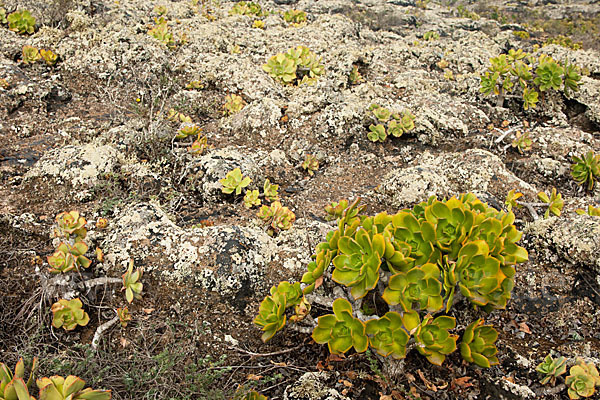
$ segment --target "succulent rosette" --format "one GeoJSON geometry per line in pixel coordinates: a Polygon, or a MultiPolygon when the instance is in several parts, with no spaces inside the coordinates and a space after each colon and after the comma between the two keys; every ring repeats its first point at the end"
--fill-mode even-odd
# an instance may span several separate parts
{"type": "Polygon", "coordinates": [[[440,310],[443,306],[443,299],[441,295],[442,285],[440,281],[440,270],[435,264],[427,263],[420,267],[416,267],[405,273],[399,272],[391,277],[382,297],[388,304],[393,305],[400,304],[405,311],[411,310],[414,302],[418,302],[421,309],[433,312],[440,310]]]}
{"type": "Polygon", "coordinates": [[[329,350],[332,354],[341,354],[346,353],[352,346],[359,353],[366,351],[369,342],[365,331],[365,324],[358,319],[352,316],[352,307],[348,301],[344,299],[336,299],[333,303],[333,314],[324,315],[318,318],[318,325],[313,331],[312,336],[315,341],[320,344],[327,343],[329,350]]]}
{"type": "Polygon", "coordinates": [[[412,333],[416,343],[417,350],[429,360],[432,364],[441,365],[445,359],[445,356],[456,350],[456,342],[459,336],[449,333],[449,330],[455,328],[456,322],[453,317],[445,316],[440,316],[434,319],[431,315],[427,315],[422,322],[417,312],[413,310],[404,314],[402,318],[405,328],[412,333]]]}
{"type": "Polygon", "coordinates": [[[499,361],[496,355],[497,351],[495,344],[498,337],[498,332],[490,325],[483,325],[484,319],[479,319],[469,325],[464,332],[460,347],[461,355],[466,361],[474,363],[481,367],[488,368],[493,365],[497,365],[499,361]]]}
{"type": "Polygon", "coordinates": [[[406,357],[406,346],[410,337],[404,328],[401,316],[396,312],[387,312],[383,317],[367,321],[366,326],[366,332],[370,338],[370,344],[381,356],[391,356],[396,359],[400,359],[406,357]]]}
{"type": "Polygon", "coordinates": [[[333,259],[333,264],[335,268],[332,274],[332,279],[336,282],[351,287],[352,296],[356,299],[363,297],[376,286],[379,279],[379,270],[381,263],[381,258],[384,254],[385,250],[385,242],[383,234],[372,234],[362,229],[357,231],[354,237],[344,236],[339,239],[338,244],[340,254],[333,259]]]}
{"type": "Polygon", "coordinates": [[[565,382],[568,388],[568,394],[570,399],[578,399],[583,397],[587,398],[594,395],[596,386],[600,386],[600,376],[597,369],[593,363],[586,363],[583,359],[579,358],[577,360],[577,364],[573,366],[569,369],[570,374],[566,377],[565,382]]]}

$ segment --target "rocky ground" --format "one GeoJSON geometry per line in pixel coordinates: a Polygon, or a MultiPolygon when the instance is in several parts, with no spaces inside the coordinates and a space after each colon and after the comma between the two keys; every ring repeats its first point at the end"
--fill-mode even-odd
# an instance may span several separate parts
{"type": "MultiPolygon", "coordinates": [[[[253,28],[253,17],[229,14],[233,1],[55,0],[3,0],[8,13],[25,7],[38,19],[34,35],[20,35],[0,25],[0,149],[0,361],[13,365],[19,357],[40,357],[40,374],[76,374],[97,388],[112,389],[114,399],[228,399],[239,386],[256,389],[271,399],[567,399],[567,391],[540,385],[535,368],[550,352],[572,359],[579,356],[600,366],[600,218],[574,212],[600,202],[600,189],[585,191],[570,178],[571,158],[591,150],[600,153],[600,4],[596,1],[484,1],[472,2],[377,0],[259,1],[269,11],[264,29],[253,28]],[[520,243],[529,253],[529,261],[518,268],[512,298],[506,310],[495,311],[485,318],[499,330],[499,365],[486,370],[464,363],[457,352],[437,368],[413,350],[400,366],[368,353],[333,357],[306,334],[287,329],[264,345],[252,320],[270,287],[282,280],[300,280],[316,244],[335,226],[325,220],[323,207],[335,200],[361,198],[369,213],[398,211],[435,195],[442,198],[469,191],[499,210],[509,190],[517,189],[530,201],[555,187],[566,202],[561,216],[535,220],[526,209],[516,210],[516,226],[525,233],[520,243]],[[130,258],[143,270],[144,297],[129,306],[134,320],[125,328],[111,327],[96,350],[90,346],[96,327],[114,317],[114,310],[127,304],[117,285],[79,292],[91,319],[88,325],[67,333],[51,328],[50,305],[59,298],[48,286],[46,257],[55,250],[55,215],[77,209],[87,220],[91,268],[71,277],[74,282],[98,276],[121,276],[130,258]],[[520,99],[508,96],[503,103],[479,93],[480,76],[489,65],[489,59],[513,48],[572,62],[583,71],[578,93],[549,92],[534,109],[524,111],[520,99]],[[255,211],[244,208],[242,197],[222,194],[219,180],[236,167],[253,180],[248,188],[259,189],[266,178],[279,185],[281,200],[297,217],[291,229],[270,237],[255,211]],[[270,56],[302,44],[322,58],[326,73],[312,86],[282,86],[261,69],[270,56]],[[410,110],[416,117],[414,131],[376,144],[367,138],[372,102],[396,110],[410,110]],[[209,147],[201,156],[189,153],[190,140],[174,141],[179,125],[165,118],[170,108],[188,116],[203,129],[209,147]],[[149,34],[159,5],[163,5],[175,43],[170,49],[149,34]],[[23,45],[53,50],[60,58],[55,66],[21,63],[23,45]],[[280,13],[291,8],[305,10],[309,21],[301,27],[287,26],[280,13]],[[529,131],[533,149],[521,153],[510,145],[517,131],[529,131]],[[225,96],[239,94],[246,104],[240,112],[224,117],[225,96]],[[300,167],[307,153],[317,157],[320,165],[313,177],[300,167]],[[560,34],[582,44],[580,50],[545,42],[560,34]],[[356,65],[364,81],[353,83],[348,76],[356,65]],[[94,228],[99,217],[108,219],[107,229],[94,228]],[[92,256],[96,246],[104,252],[102,263],[92,256]],[[196,79],[202,83],[196,90],[185,87],[196,79]],[[530,33],[528,39],[514,35],[520,30],[530,33]],[[423,38],[433,30],[438,38],[423,38]]],[[[485,316],[464,304],[458,304],[454,315],[485,316]]]]}

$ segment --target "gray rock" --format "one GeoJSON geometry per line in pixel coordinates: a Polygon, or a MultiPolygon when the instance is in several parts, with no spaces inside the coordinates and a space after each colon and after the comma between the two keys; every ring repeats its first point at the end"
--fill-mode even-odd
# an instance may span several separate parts
{"type": "Polygon", "coordinates": [[[57,185],[68,185],[75,191],[82,191],[90,188],[97,183],[100,176],[113,171],[118,162],[118,153],[116,149],[109,145],[105,145],[99,146],[93,143],[89,143],[81,146],[67,146],[49,151],[38,161],[26,175],[26,179],[36,178],[53,179],[57,185]]]}
{"type": "MultiPolygon", "coordinates": [[[[395,208],[403,208],[425,200],[430,196],[435,195],[439,197],[450,196],[465,192],[483,193],[487,196],[492,195],[491,200],[495,197],[496,203],[505,196],[508,191],[514,188],[526,193],[535,194],[535,189],[507,170],[503,162],[495,155],[487,151],[478,149],[471,149],[464,152],[456,153],[447,153],[436,156],[426,153],[414,162],[415,166],[395,169],[388,173],[377,190],[380,200],[395,208]]],[[[489,204],[497,208],[499,204],[489,204]]]]}
{"type": "Polygon", "coordinates": [[[264,293],[265,275],[274,263],[285,271],[285,277],[301,276],[310,258],[310,243],[317,243],[330,227],[316,221],[297,220],[292,229],[281,233],[275,238],[269,236],[262,226],[223,225],[203,228],[182,228],[173,223],[162,209],[155,204],[141,203],[126,208],[115,214],[120,216],[110,226],[110,230],[102,247],[105,253],[106,266],[117,266],[125,263],[131,258],[141,261],[145,271],[166,282],[182,284],[191,289],[200,288],[219,293],[242,310],[248,300],[256,298],[256,293],[264,293]]]}
{"type": "Polygon", "coordinates": [[[586,266],[600,274],[600,254],[597,249],[600,249],[600,218],[587,215],[561,215],[561,217],[552,217],[548,219],[540,219],[527,225],[524,232],[533,236],[533,245],[551,248],[555,249],[559,256],[575,264],[586,266]]]}
{"type": "Polygon", "coordinates": [[[184,229],[175,225],[157,205],[143,203],[130,206],[120,212],[118,219],[111,224],[111,232],[106,238],[104,247],[106,264],[115,266],[124,263],[130,258],[141,260],[146,272],[166,281],[184,284],[190,288],[197,287],[217,292],[235,302],[243,309],[244,301],[262,286],[266,270],[270,262],[278,259],[276,242],[260,228],[224,225],[204,228],[184,229]]]}
{"type": "Polygon", "coordinates": [[[293,384],[286,387],[284,394],[284,400],[346,400],[349,398],[342,395],[336,390],[331,387],[338,378],[330,376],[335,373],[323,372],[308,372],[303,375],[293,384]]]}

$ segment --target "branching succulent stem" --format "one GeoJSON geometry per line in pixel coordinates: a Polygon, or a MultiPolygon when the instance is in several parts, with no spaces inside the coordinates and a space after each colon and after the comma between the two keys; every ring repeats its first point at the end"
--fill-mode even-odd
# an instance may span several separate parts
{"type": "Polygon", "coordinates": [[[116,283],[121,283],[123,282],[122,278],[110,277],[99,277],[101,278],[97,278],[89,280],[84,281],[78,284],[80,288],[85,288],[90,289],[93,287],[100,285],[106,285],[116,283]]]}
{"type": "Polygon", "coordinates": [[[103,333],[119,321],[119,316],[117,315],[110,320],[104,323],[97,328],[93,338],[92,341],[92,347],[93,349],[97,349],[99,343],[102,337],[103,333]]]}
{"type": "Polygon", "coordinates": [[[505,130],[507,131],[502,131],[498,129],[496,129],[497,131],[502,132],[501,136],[500,136],[496,139],[493,141],[497,144],[501,143],[505,138],[514,132],[519,128],[517,127],[512,127],[512,128],[505,130]]]}
{"type": "Polygon", "coordinates": [[[566,389],[566,385],[564,384],[560,384],[553,387],[543,387],[536,391],[536,394],[538,398],[544,397],[550,395],[554,395],[559,393],[566,389]]]}
{"type": "Polygon", "coordinates": [[[516,201],[516,203],[520,205],[526,207],[529,212],[534,220],[534,221],[539,219],[539,216],[535,210],[534,207],[548,206],[548,204],[546,203],[540,203],[542,202],[536,203],[526,202],[516,201]]]}
{"type": "Polygon", "coordinates": [[[325,307],[331,308],[334,300],[328,297],[313,293],[310,293],[312,294],[306,296],[309,303],[313,303],[318,304],[325,307]]]}
{"type": "Polygon", "coordinates": [[[305,334],[311,334],[313,331],[314,327],[306,326],[301,326],[293,324],[290,324],[287,328],[297,332],[305,334]]]}

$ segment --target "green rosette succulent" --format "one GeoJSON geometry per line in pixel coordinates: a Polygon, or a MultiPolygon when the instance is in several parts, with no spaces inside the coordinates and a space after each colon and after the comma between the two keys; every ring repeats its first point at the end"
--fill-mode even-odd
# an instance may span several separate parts
{"type": "Polygon", "coordinates": [[[46,258],[50,266],[51,267],[47,269],[52,273],[64,273],[68,272],[72,270],[76,267],[75,260],[71,253],[69,251],[66,244],[61,243],[54,253],[46,258]]]}
{"type": "Polygon", "coordinates": [[[319,243],[316,247],[316,253],[320,252],[324,250],[335,251],[333,252],[338,253],[338,243],[340,238],[344,236],[353,236],[356,232],[360,225],[360,220],[357,218],[353,218],[350,223],[346,223],[346,216],[343,216],[338,222],[338,229],[329,231],[324,242],[319,243]]]}
{"type": "Polygon", "coordinates": [[[33,381],[33,376],[37,366],[37,358],[34,358],[30,374],[27,383],[24,381],[25,367],[22,357],[17,363],[15,368],[14,375],[11,371],[4,363],[0,363],[0,400],[35,400],[34,397],[29,394],[33,381]]]}
{"type": "Polygon", "coordinates": [[[143,289],[143,283],[139,282],[144,271],[140,268],[133,270],[134,262],[131,258],[129,264],[127,271],[122,275],[123,285],[122,291],[125,289],[126,299],[130,304],[134,299],[141,299],[141,293],[143,289]]]}
{"type": "Polygon", "coordinates": [[[50,266],[49,271],[52,273],[65,273],[76,268],[78,272],[80,267],[87,268],[91,265],[91,260],[84,256],[88,249],[88,246],[82,242],[77,242],[71,246],[64,243],[60,243],[55,252],[50,256],[47,259],[50,266]]]}
{"type": "Polygon", "coordinates": [[[324,74],[324,67],[321,63],[321,59],[319,58],[305,46],[297,46],[299,47],[289,49],[286,53],[280,53],[270,58],[267,63],[263,65],[263,70],[269,74],[275,80],[283,84],[292,84],[297,83],[297,85],[308,84],[312,84],[316,81],[318,77],[324,74]]]}
{"type": "Polygon", "coordinates": [[[263,188],[263,193],[266,199],[271,202],[279,201],[279,197],[278,193],[279,185],[277,184],[271,184],[270,180],[267,178],[264,183],[263,188]]]}
{"type": "Polygon", "coordinates": [[[245,104],[243,99],[240,95],[232,94],[225,97],[225,103],[223,107],[225,116],[230,116],[239,112],[243,109],[245,104]]]}
{"type": "Polygon", "coordinates": [[[406,110],[399,114],[392,114],[393,120],[389,122],[388,126],[388,130],[391,135],[395,137],[399,137],[415,128],[415,120],[416,118],[410,111],[406,110]]]}
{"type": "Polygon", "coordinates": [[[445,253],[448,254],[451,259],[455,259],[465,240],[470,232],[474,222],[474,216],[471,211],[465,209],[463,203],[459,200],[453,197],[445,202],[435,201],[429,206],[425,208],[424,213],[425,219],[435,227],[435,235],[437,247],[445,253]]]}
{"type": "Polygon", "coordinates": [[[413,249],[409,244],[394,239],[389,225],[384,234],[385,244],[386,246],[384,256],[385,262],[387,267],[392,273],[396,273],[409,270],[409,266],[414,264],[415,259],[411,255],[413,249]]]}
{"type": "Polygon", "coordinates": [[[314,261],[311,261],[307,266],[307,272],[303,276],[301,282],[308,285],[308,286],[304,288],[303,293],[306,294],[312,293],[312,292],[316,287],[316,283],[323,275],[324,271],[328,268],[335,253],[335,251],[323,250],[316,254],[314,261]]]}
{"type": "Polygon", "coordinates": [[[25,45],[22,50],[22,59],[21,61],[25,64],[32,64],[40,60],[41,56],[38,49],[36,47],[25,45]]]}
{"type": "Polygon", "coordinates": [[[372,104],[369,108],[373,113],[375,117],[379,122],[386,123],[390,118],[392,114],[390,110],[384,107],[382,107],[376,104],[372,104]]]}
{"type": "Polygon", "coordinates": [[[63,327],[66,331],[75,329],[77,325],[84,326],[89,322],[89,316],[82,308],[82,301],[78,298],[70,300],[62,299],[52,305],[51,310],[53,314],[53,319],[52,324],[55,328],[59,328],[63,327]]]}
{"type": "Polygon", "coordinates": [[[75,236],[80,239],[84,239],[86,235],[87,231],[85,227],[86,223],[87,223],[85,219],[81,217],[78,211],[73,210],[69,212],[64,212],[57,215],[56,219],[58,226],[58,232],[59,236],[66,236],[67,239],[71,237],[71,236],[75,236]]]}
{"type": "Polygon", "coordinates": [[[37,380],[36,383],[40,391],[40,400],[111,400],[111,392],[102,390],[94,390],[90,388],[85,388],[85,381],[78,377],[71,375],[65,378],[58,376],[53,376],[49,378],[45,377],[37,380]]]}
{"type": "Polygon", "coordinates": [[[283,84],[291,84],[296,78],[296,62],[292,59],[288,57],[284,53],[280,53],[276,55],[271,57],[263,66],[263,70],[269,74],[272,78],[279,82],[283,84]]]}
{"type": "Polygon", "coordinates": [[[573,366],[569,369],[570,374],[566,377],[565,382],[568,388],[568,394],[570,399],[578,399],[584,397],[590,397],[594,395],[596,386],[600,386],[600,378],[598,370],[593,363],[585,363],[584,359],[579,358],[577,360],[577,364],[573,366]]]}
{"type": "Polygon", "coordinates": [[[572,159],[573,163],[571,166],[571,174],[573,178],[579,185],[583,185],[587,183],[587,189],[591,191],[594,186],[594,178],[600,177],[600,155],[595,155],[593,151],[590,151],[578,157],[574,156],[572,159]]]}
{"type": "Polygon", "coordinates": [[[477,219],[486,218],[482,221],[475,224],[469,236],[469,240],[484,240],[488,245],[490,255],[500,260],[503,265],[512,265],[525,262],[528,258],[528,254],[526,250],[516,244],[522,237],[522,233],[518,231],[513,224],[515,217],[512,212],[505,213],[501,212],[494,216],[486,216],[483,214],[477,215],[477,219]]]}
{"type": "Polygon", "coordinates": [[[176,45],[173,35],[170,31],[167,20],[163,17],[159,17],[161,18],[155,19],[156,25],[147,31],[148,34],[161,42],[169,48],[173,49],[176,45]]]}
{"type": "Polygon", "coordinates": [[[241,195],[242,189],[246,187],[251,183],[251,179],[248,177],[243,177],[240,168],[235,168],[235,169],[227,173],[225,178],[218,181],[223,185],[221,189],[223,193],[228,194],[235,192],[236,195],[241,195]]]}
{"type": "Polygon", "coordinates": [[[36,19],[31,15],[30,11],[26,10],[19,10],[21,11],[16,11],[8,15],[6,18],[10,30],[16,32],[20,34],[33,34],[35,30],[35,25],[36,19]]]}
{"type": "Polygon", "coordinates": [[[259,312],[253,322],[262,328],[263,333],[261,337],[262,341],[266,342],[272,338],[277,331],[281,330],[285,326],[286,320],[285,310],[286,308],[286,299],[284,294],[276,293],[275,295],[267,296],[261,303],[259,307],[259,312]]]}
{"type": "Polygon", "coordinates": [[[446,358],[444,357],[457,349],[456,343],[458,336],[447,332],[456,326],[455,318],[447,316],[440,316],[434,319],[431,315],[427,315],[421,323],[419,315],[415,310],[403,314],[402,319],[405,327],[413,336],[415,340],[417,350],[429,360],[433,364],[440,366],[446,358]]]}
{"type": "Polygon", "coordinates": [[[321,64],[321,58],[317,58],[316,54],[311,51],[307,46],[299,46],[294,49],[289,49],[287,54],[292,58],[296,60],[297,68],[296,74],[299,81],[297,85],[301,85],[305,83],[310,84],[316,82],[317,78],[324,74],[325,69],[323,64],[321,64]]]}
{"type": "Polygon", "coordinates": [[[405,273],[399,272],[391,277],[387,288],[386,288],[382,297],[388,304],[393,305],[400,304],[404,311],[411,311],[414,302],[418,302],[420,309],[434,312],[443,308],[443,299],[441,295],[442,285],[440,281],[440,270],[435,264],[427,263],[420,267],[416,267],[405,273]]]}
{"type": "Polygon", "coordinates": [[[537,104],[538,100],[539,93],[533,89],[527,88],[527,87],[523,89],[523,106],[524,110],[527,110],[531,108],[535,108],[537,104]]]}
{"type": "Polygon", "coordinates": [[[552,359],[551,355],[547,355],[542,363],[541,363],[536,367],[536,371],[542,375],[542,380],[541,378],[540,383],[544,385],[550,382],[553,387],[556,383],[556,379],[561,375],[565,373],[567,369],[566,364],[566,358],[561,356],[556,359],[552,359]]]}
{"type": "Polygon", "coordinates": [[[480,367],[487,368],[500,363],[496,355],[498,350],[495,345],[499,333],[490,325],[483,325],[484,319],[479,319],[467,327],[463,335],[460,345],[460,351],[462,356],[466,361],[474,363],[480,367]]]}
{"type": "Polygon", "coordinates": [[[340,219],[348,206],[348,200],[344,199],[337,202],[333,202],[323,208],[327,214],[325,217],[326,220],[329,221],[340,219]]]}
{"type": "Polygon", "coordinates": [[[404,328],[401,316],[396,312],[387,312],[383,317],[367,321],[366,326],[366,332],[369,336],[370,345],[382,356],[391,356],[395,359],[401,359],[406,357],[406,346],[410,337],[404,328]]]}
{"type": "Polygon", "coordinates": [[[419,221],[416,216],[409,212],[401,211],[392,217],[393,234],[395,241],[404,243],[411,247],[410,258],[408,263],[393,264],[393,272],[407,271],[416,266],[431,263],[435,264],[439,262],[441,258],[441,253],[439,249],[434,246],[436,238],[434,225],[426,221],[419,221]]]}
{"type": "Polygon", "coordinates": [[[295,220],[295,214],[287,207],[283,207],[280,202],[276,201],[269,206],[263,205],[257,213],[257,216],[265,222],[269,224],[268,233],[272,235],[282,230],[289,230],[295,220]]]}
{"type": "Polygon", "coordinates": [[[581,78],[579,74],[578,69],[575,65],[565,62],[563,63],[564,67],[564,77],[563,75],[564,83],[564,92],[567,93],[569,89],[574,92],[579,90],[579,82],[581,78]]]}
{"type": "Polygon", "coordinates": [[[319,167],[319,162],[316,156],[310,154],[306,154],[305,159],[301,165],[304,170],[307,171],[310,176],[313,176],[315,171],[317,171],[319,167]]]}
{"type": "Polygon", "coordinates": [[[259,198],[259,191],[257,190],[248,190],[245,195],[243,199],[244,205],[245,207],[250,209],[254,206],[259,206],[261,205],[261,201],[259,198]]]}
{"type": "Polygon", "coordinates": [[[338,243],[338,247],[341,254],[337,255],[332,261],[335,268],[332,274],[332,279],[336,282],[351,287],[351,294],[356,299],[362,298],[371,290],[375,288],[379,279],[379,270],[381,263],[381,259],[385,251],[385,242],[383,234],[369,234],[366,230],[362,229],[357,231],[353,237],[347,236],[340,237],[338,243]]]}
{"type": "Polygon", "coordinates": [[[307,15],[303,10],[292,9],[287,11],[283,14],[283,18],[285,22],[292,26],[297,27],[304,25],[307,21],[307,15]]]}
{"type": "Polygon", "coordinates": [[[384,126],[385,125],[379,124],[375,125],[371,124],[369,127],[369,132],[366,136],[373,142],[383,142],[386,140],[387,136],[386,130],[384,126]]]}
{"type": "Polygon", "coordinates": [[[255,16],[263,16],[263,11],[260,5],[254,2],[239,1],[230,9],[229,14],[231,15],[238,14],[236,15],[255,16]]]}
{"type": "Polygon", "coordinates": [[[282,281],[279,285],[272,287],[270,291],[272,295],[280,294],[285,296],[286,302],[286,308],[292,307],[300,303],[303,297],[303,293],[299,282],[292,284],[286,281],[282,281]]]}
{"type": "Polygon", "coordinates": [[[537,196],[544,203],[548,204],[548,208],[546,210],[544,214],[545,219],[549,218],[551,212],[556,216],[560,216],[562,209],[564,205],[564,201],[561,194],[557,192],[556,188],[553,188],[551,193],[549,197],[545,192],[539,192],[537,196]]]}
{"type": "Polygon", "coordinates": [[[474,304],[481,307],[486,311],[490,311],[494,309],[504,309],[510,296],[514,283],[513,279],[515,271],[513,266],[502,266],[500,261],[493,257],[489,256],[489,248],[486,242],[482,240],[477,240],[468,243],[460,250],[456,264],[456,274],[458,278],[458,282],[461,293],[474,304]]]}
{"type": "Polygon", "coordinates": [[[334,314],[325,315],[318,318],[318,326],[313,330],[312,337],[317,343],[322,344],[327,343],[330,353],[335,354],[341,354],[346,353],[352,346],[358,354],[366,351],[369,341],[366,335],[364,323],[352,316],[352,306],[347,300],[339,298],[333,302],[333,310],[334,314]]]}
{"type": "Polygon", "coordinates": [[[539,87],[540,91],[546,91],[549,89],[560,90],[561,84],[563,83],[562,76],[565,70],[555,61],[549,57],[545,57],[541,59],[536,71],[536,77],[533,82],[539,87]]]}
{"type": "Polygon", "coordinates": [[[299,282],[291,284],[285,280],[278,285],[271,288],[270,293],[272,295],[266,297],[260,304],[258,316],[254,319],[254,323],[262,328],[263,332],[261,339],[265,342],[271,339],[277,331],[281,330],[285,326],[286,320],[285,310],[290,307],[298,306],[303,302],[304,298],[299,282]]]}
{"type": "Polygon", "coordinates": [[[484,74],[480,76],[480,92],[486,95],[490,95],[492,93],[499,94],[498,85],[498,81],[500,77],[500,74],[496,72],[491,73],[487,70],[484,74]]]}

